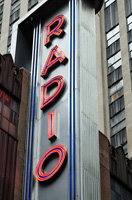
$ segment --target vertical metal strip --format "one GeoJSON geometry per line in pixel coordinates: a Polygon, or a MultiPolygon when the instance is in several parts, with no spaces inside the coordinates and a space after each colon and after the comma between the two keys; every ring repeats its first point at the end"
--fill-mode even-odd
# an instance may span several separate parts
{"type": "Polygon", "coordinates": [[[73,199],[75,200],[76,198],[76,156],[75,135],[75,0],[70,0],[70,125],[69,144],[69,200],[73,199]]]}
{"type": "Polygon", "coordinates": [[[75,200],[76,198],[76,146],[75,142],[76,140],[75,135],[76,137],[75,130],[75,0],[73,0],[73,199],[75,200]]]}
{"type": "Polygon", "coordinates": [[[69,98],[70,102],[69,101],[70,105],[70,117],[69,124],[70,122],[69,127],[70,128],[69,132],[70,130],[69,135],[69,200],[72,200],[72,0],[69,0],[70,2],[69,6],[70,4],[70,100],[69,98]]]}
{"type": "Polygon", "coordinates": [[[37,41],[36,50],[36,56],[35,69],[34,84],[34,90],[33,103],[33,107],[32,122],[32,127],[31,142],[31,148],[30,153],[31,151],[30,158],[30,166],[29,181],[29,189],[28,200],[32,199],[31,198],[31,189],[32,173],[32,164],[33,150],[33,146],[34,130],[34,123],[35,111],[35,107],[36,91],[36,81],[37,73],[38,57],[38,53],[39,37],[39,25],[38,23],[36,27],[37,31],[37,36],[36,41],[37,39],[36,43],[37,41]]]}
{"type": "Polygon", "coordinates": [[[29,170],[29,161],[30,145],[30,141],[31,127],[31,123],[32,109],[32,105],[33,91],[33,87],[34,71],[35,55],[35,49],[36,33],[36,28],[34,31],[34,38],[33,42],[34,40],[33,47],[33,53],[32,62],[31,75],[32,73],[31,80],[31,90],[30,99],[30,103],[29,118],[29,125],[28,130],[29,128],[28,133],[28,138],[27,151],[27,155],[26,162],[27,160],[26,165],[26,170],[25,185],[25,200],[27,199],[28,190],[28,186],[29,170]]]}

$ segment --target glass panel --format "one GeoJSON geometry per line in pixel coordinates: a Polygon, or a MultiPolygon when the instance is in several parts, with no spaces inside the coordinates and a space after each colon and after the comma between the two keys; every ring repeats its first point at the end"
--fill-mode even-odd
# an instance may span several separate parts
{"type": "Polygon", "coordinates": [[[122,68],[120,67],[118,68],[108,75],[108,87],[110,87],[118,81],[122,79],[122,68]]]}
{"type": "Polygon", "coordinates": [[[108,47],[107,48],[107,58],[109,58],[119,51],[120,49],[120,40],[119,39],[113,43],[111,43],[113,44],[108,47]]]}
{"type": "Polygon", "coordinates": [[[113,3],[108,6],[105,10],[105,27],[107,33],[112,27],[113,27],[118,24],[118,14],[117,7],[117,3],[115,0],[113,3]]]}
{"type": "Polygon", "coordinates": [[[109,108],[110,110],[110,116],[111,118],[115,115],[121,111],[125,108],[124,103],[124,96],[121,96],[121,97],[117,99],[117,100],[110,104],[109,108]]]}
{"type": "Polygon", "coordinates": [[[125,3],[126,7],[125,5],[126,11],[126,16],[129,16],[132,12],[132,1],[130,0],[125,0],[125,3]]]}
{"type": "Polygon", "coordinates": [[[127,149],[127,145],[126,143],[123,147],[124,153],[127,154],[128,153],[127,149]]]}
{"type": "Polygon", "coordinates": [[[17,113],[19,112],[19,107],[18,103],[14,100],[12,98],[11,103],[11,109],[17,113]]]}
{"type": "Polygon", "coordinates": [[[108,73],[110,73],[122,65],[122,63],[121,59],[114,64],[108,68],[108,73]]]}
{"type": "Polygon", "coordinates": [[[132,28],[132,23],[128,25],[128,30],[131,30],[132,28]]]}
{"type": "Polygon", "coordinates": [[[110,0],[106,2],[106,7],[107,7],[116,0],[110,0]]]}
{"type": "Polygon", "coordinates": [[[116,62],[120,59],[121,59],[121,51],[119,52],[110,58],[108,59],[107,64],[108,62],[108,67],[115,63],[116,62]]]}
{"type": "Polygon", "coordinates": [[[111,122],[111,127],[115,126],[117,124],[124,119],[125,119],[125,110],[124,110],[115,116],[110,120],[111,122]]]}
{"type": "Polygon", "coordinates": [[[29,0],[28,3],[28,10],[29,10],[37,4],[39,2],[36,0],[29,0]]]}
{"type": "Polygon", "coordinates": [[[107,41],[107,46],[109,46],[113,43],[120,38],[120,33],[117,33],[117,34],[107,41]]]}
{"type": "Polygon", "coordinates": [[[123,87],[123,80],[120,81],[109,89],[109,92],[110,96],[119,90],[123,87]]]}
{"type": "Polygon", "coordinates": [[[127,24],[130,24],[132,21],[132,14],[131,16],[127,18],[127,24]]]}
{"type": "Polygon", "coordinates": [[[122,94],[123,96],[123,88],[122,88],[119,90],[110,97],[111,103],[121,96],[122,94]]]}
{"type": "Polygon", "coordinates": [[[121,130],[126,127],[126,123],[124,119],[123,121],[118,124],[111,129],[111,136],[112,136],[121,130]]]}
{"type": "Polygon", "coordinates": [[[118,33],[119,33],[119,25],[117,26],[106,34],[106,37],[108,41],[111,37],[112,37],[118,33]]]}

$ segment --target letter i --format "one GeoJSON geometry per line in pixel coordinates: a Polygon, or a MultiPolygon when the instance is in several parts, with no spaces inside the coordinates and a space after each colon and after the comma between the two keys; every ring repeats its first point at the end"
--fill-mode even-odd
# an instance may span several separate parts
{"type": "Polygon", "coordinates": [[[55,110],[54,110],[48,114],[48,139],[51,140],[55,139],[56,138],[55,131],[56,128],[55,127],[56,123],[55,122],[56,115],[55,117],[55,110]]]}

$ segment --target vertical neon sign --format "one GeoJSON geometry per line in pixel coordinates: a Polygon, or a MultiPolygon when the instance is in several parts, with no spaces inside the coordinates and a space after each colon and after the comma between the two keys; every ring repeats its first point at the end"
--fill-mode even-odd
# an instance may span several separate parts
{"type": "MultiPolygon", "coordinates": [[[[39,161],[36,167],[35,174],[37,180],[40,181],[45,181],[50,179],[56,175],[59,171],[64,163],[66,156],[66,151],[64,146],[60,145],[56,145],[51,148],[47,151],[46,151],[39,161]],[[57,153],[58,155],[58,162],[50,172],[46,173],[43,172],[43,167],[47,159],[49,159],[57,153]]],[[[54,77],[43,85],[42,87],[41,85],[41,96],[40,109],[44,110],[46,108],[52,104],[52,103],[57,101],[57,97],[61,95],[64,88],[64,84],[65,84],[63,76],[57,75],[59,76],[54,77]],[[47,91],[51,89],[54,85],[58,85],[54,93],[49,97],[47,97],[47,91]]],[[[63,27],[64,27],[65,20],[63,15],[59,15],[52,20],[45,26],[44,31],[44,44],[47,48],[50,45],[51,41],[54,37],[61,37],[64,33],[63,27]]],[[[49,75],[47,74],[57,66],[55,65],[64,64],[67,60],[67,58],[57,45],[51,49],[41,74],[41,78],[45,78],[49,75]]],[[[48,114],[48,139],[51,140],[56,137],[55,132],[55,110],[54,110],[48,114]]]]}

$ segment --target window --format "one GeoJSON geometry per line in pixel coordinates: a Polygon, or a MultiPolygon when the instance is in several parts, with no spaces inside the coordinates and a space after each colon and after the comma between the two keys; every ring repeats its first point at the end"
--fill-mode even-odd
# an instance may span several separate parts
{"type": "Polygon", "coordinates": [[[108,67],[108,75],[110,73],[122,65],[122,63],[121,59],[119,60],[112,65],[113,66],[108,67]]]}
{"type": "Polygon", "coordinates": [[[13,4],[17,2],[19,0],[12,0],[11,3],[13,4]]]}
{"type": "Polygon", "coordinates": [[[110,107],[110,116],[111,118],[121,111],[125,108],[124,103],[124,96],[121,96],[121,97],[117,99],[117,100],[112,103],[111,102],[109,109],[110,107]]]}
{"type": "Polygon", "coordinates": [[[39,2],[36,0],[29,0],[28,3],[28,10],[29,10],[37,4],[39,2]]]}
{"type": "Polygon", "coordinates": [[[114,94],[115,93],[123,87],[123,80],[120,81],[109,89],[109,93],[111,97],[113,93],[114,94]]]}
{"type": "Polygon", "coordinates": [[[116,125],[111,129],[111,136],[115,135],[115,134],[126,127],[126,121],[124,120],[122,121],[116,125]]]}
{"type": "Polygon", "coordinates": [[[19,9],[13,13],[10,17],[10,24],[11,24],[18,20],[19,19],[20,9],[19,9]]]}
{"type": "Polygon", "coordinates": [[[126,128],[123,129],[117,133],[113,136],[111,138],[111,142],[112,146],[116,147],[121,145],[126,144],[127,140],[126,135],[126,128]]]}
{"type": "Polygon", "coordinates": [[[117,61],[121,59],[121,51],[120,51],[113,56],[107,60],[108,66],[108,67],[112,65],[117,62],[117,61]]]}
{"type": "Polygon", "coordinates": [[[128,43],[132,42],[132,31],[131,29],[128,33],[128,43]]]}
{"type": "Polygon", "coordinates": [[[113,127],[120,122],[125,119],[125,110],[124,110],[118,114],[111,119],[111,127],[113,127]]]}
{"type": "Polygon", "coordinates": [[[110,99],[110,103],[111,103],[117,99],[122,95],[123,95],[123,88],[120,89],[112,95],[111,95],[110,99]]]}
{"type": "Polygon", "coordinates": [[[113,3],[108,6],[105,10],[105,28],[106,32],[107,32],[118,24],[118,14],[117,7],[117,3],[115,0],[113,3]]]}
{"type": "Polygon", "coordinates": [[[120,67],[118,68],[108,75],[108,87],[112,86],[113,84],[122,79],[122,68],[120,67]]]}
{"type": "Polygon", "coordinates": [[[107,48],[107,59],[114,55],[116,53],[120,50],[120,40],[119,39],[117,40],[113,43],[107,48]]]}
{"type": "Polygon", "coordinates": [[[128,30],[128,31],[132,29],[132,15],[131,15],[127,18],[128,30]]]}
{"type": "Polygon", "coordinates": [[[7,52],[10,52],[11,46],[12,31],[12,29],[13,23],[14,23],[19,19],[20,11],[20,0],[12,0],[10,17],[10,23],[9,30],[8,41],[7,48],[7,52]]]}
{"type": "Polygon", "coordinates": [[[117,26],[106,34],[106,37],[107,41],[111,38],[118,33],[119,33],[119,25],[117,26]]]}
{"type": "Polygon", "coordinates": [[[125,0],[125,2],[126,8],[125,6],[126,10],[126,16],[129,16],[132,12],[132,0],[125,0]]]}
{"type": "Polygon", "coordinates": [[[132,195],[131,190],[127,187],[120,181],[119,181],[113,177],[111,175],[111,199],[114,200],[130,200],[132,199],[132,195]]]}
{"type": "Polygon", "coordinates": [[[130,60],[130,70],[132,73],[132,57],[130,60]]]}
{"type": "Polygon", "coordinates": [[[116,0],[105,0],[106,4],[105,2],[105,7],[108,7],[109,5],[115,1],[116,0]]]}
{"type": "Polygon", "coordinates": [[[107,46],[109,46],[113,43],[120,38],[120,33],[118,33],[115,35],[107,41],[107,46]]]}

